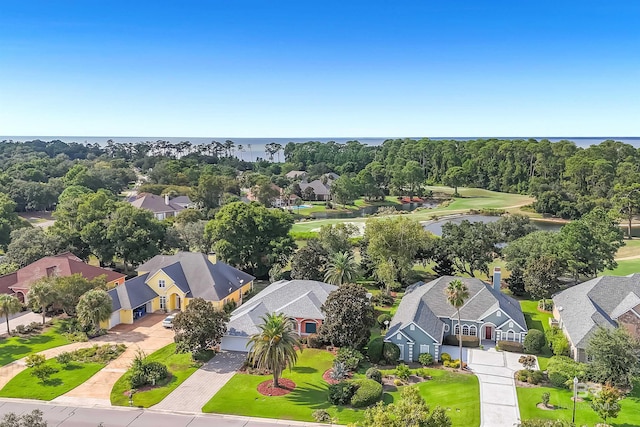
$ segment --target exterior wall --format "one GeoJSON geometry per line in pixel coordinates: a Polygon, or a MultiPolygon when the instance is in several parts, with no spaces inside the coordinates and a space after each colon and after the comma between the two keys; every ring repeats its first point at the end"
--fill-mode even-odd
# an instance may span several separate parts
{"type": "Polygon", "coordinates": [[[401,356],[400,360],[407,362],[410,362],[409,357],[409,345],[410,343],[404,335],[398,332],[389,339],[385,341],[391,342],[401,347],[401,356]]]}
{"type": "Polygon", "coordinates": [[[500,310],[498,310],[483,319],[482,318],[483,323],[493,323],[493,324],[498,326],[503,324],[503,323],[509,319],[509,318],[505,313],[500,310]]]}
{"type": "Polygon", "coordinates": [[[107,288],[111,289],[111,288],[124,284],[125,280],[125,278],[124,276],[120,278],[109,282],[107,282],[107,288]]]}
{"type": "Polygon", "coordinates": [[[133,322],[133,310],[127,309],[121,309],[120,312],[120,322],[123,323],[128,324],[132,324],[133,322]]]}
{"type": "Polygon", "coordinates": [[[175,286],[174,282],[164,271],[160,270],[154,274],[147,279],[146,284],[150,287],[160,296],[167,296],[167,291],[175,287],[182,295],[182,292],[175,286]],[[164,280],[165,284],[164,288],[159,287],[159,280],[164,280]]]}
{"type": "Polygon", "coordinates": [[[436,357],[436,345],[440,343],[435,341],[428,335],[423,332],[420,328],[416,327],[411,331],[411,324],[402,329],[407,335],[411,336],[414,341],[415,341],[413,345],[408,345],[409,353],[411,354],[407,354],[407,360],[412,361],[418,361],[419,356],[422,352],[421,350],[421,346],[425,345],[429,346],[428,351],[435,359],[436,357]]]}
{"type": "Polygon", "coordinates": [[[160,310],[160,300],[158,296],[151,301],[151,303],[152,309],[151,307],[152,312],[154,312],[160,310]]]}
{"type": "Polygon", "coordinates": [[[617,319],[616,319],[620,326],[624,327],[631,335],[636,338],[640,338],[640,318],[634,311],[630,310],[622,315],[617,319]]]}
{"type": "MultiPolygon", "coordinates": [[[[476,332],[475,336],[479,336],[482,324],[482,323],[476,321],[472,321],[463,319],[460,324],[461,332],[465,331],[465,325],[471,332],[471,326],[474,326],[476,332]]],[[[449,322],[445,321],[445,324],[450,324],[449,331],[444,333],[444,337],[451,335],[456,335],[456,328],[458,324],[458,320],[454,318],[449,320],[449,322]]],[[[470,336],[472,334],[462,334],[470,336]]],[[[445,320],[444,318],[440,320],[445,320]]]]}
{"type": "Polygon", "coordinates": [[[305,336],[309,335],[314,332],[307,333],[309,332],[306,332],[305,325],[309,323],[310,324],[315,324],[316,326],[316,334],[322,324],[322,320],[320,319],[300,318],[295,318],[295,319],[297,326],[297,331],[300,336],[305,336]]]}

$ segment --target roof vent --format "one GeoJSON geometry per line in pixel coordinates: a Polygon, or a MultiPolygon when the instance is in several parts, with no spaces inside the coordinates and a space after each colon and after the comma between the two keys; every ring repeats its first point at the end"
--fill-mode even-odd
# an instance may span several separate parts
{"type": "Polygon", "coordinates": [[[563,307],[562,306],[558,306],[557,308],[559,312],[563,311],[563,307]]]}

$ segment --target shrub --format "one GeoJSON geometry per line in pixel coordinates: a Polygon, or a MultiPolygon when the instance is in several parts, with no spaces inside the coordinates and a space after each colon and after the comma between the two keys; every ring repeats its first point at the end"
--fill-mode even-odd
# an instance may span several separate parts
{"type": "Polygon", "coordinates": [[[14,332],[18,334],[26,334],[26,328],[24,325],[20,324],[21,325],[17,325],[14,329],[14,332]]]}
{"type": "Polygon", "coordinates": [[[43,325],[39,322],[31,322],[28,326],[28,328],[32,331],[38,331],[42,329],[43,325]]]}
{"type": "Polygon", "coordinates": [[[535,354],[539,354],[542,350],[546,343],[546,339],[544,333],[536,329],[530,329],[525,338],[523,348],[526,353],[535,354]]]}
{"type": "Polygon", "coordinates": [[[88,336],[85,332],[77,331],[75,332],[68,332],[63,334],[67,340],[71,342],[71,343],[78,342],[85,342],[89,340],[88,336]]]}
{"type": "Polygon", "coordinates": [[[55,357],[57,358],[56,359],[59,364],[66,366],[72,361],[73,357],[72,353],[68,352],[64,352],[55,357]]]}
{"type": "Polygon", "coordinates": [[[46,360],[45,356],[40,354],[32,354],[26,358],[26,366],[29,368],[34,368],[40,366],[44,364],[46,360]]]}
{"type": "Polygon", "coordinates": [[[561,388],[565,388],[566,387],[566,383],[568,379],[568,376],[560,372],[554,371],[553,372],[549,372],[548,375],[549,380],[553,386],[561,388]]]}
{"type": "Polygon", "coordinates": [[[369,359],[372,363],[379,363],[382,357],[384,342],[382,337],[377,337],[370,340],[367,350],[367,355],[369,359]]]}
{"type": "Polygon", "coordinates": [[[46,364],[40,364],[42,365],[34,366],[30,374],[35,377],[39,379],[44,384],[52,374],[53,374],[59,371],[50,365],[46,364]]]}
{"type": "Polygon", "coordinates": [[[147,382],[153,385],[162,380],[167,378],[169,375],[166,365],[156,361],[152,361],[150,362],[146,362],[143,369],[147,382]]]}
{"type": "Polygon", "coordinates": [[[451,361],[451,356],[447,353],[445,352],[440,354],[440,359],[442,362],[451,361]]]}
{"type": "Polygon", "coordinates": [[[416,375],[424,379],[428,379],[431,378],[431,377],[428,370],[424,368],[421,368],[416,370],[416,375]]]}
{"type": "Polygon", "coordinates": [[[342,362],[335,360],[330,374],[330,378],[337,381],[340,381],[346,378],[348,371],[345,366],[344,362],[342,362]]]}
{"type": "Polygon", "coordinates": [[[549,406],[550,398],[550,393],[548,392],[544,392],[541,396],[541,401],[545,407],[547,407],[549,406]]]}
{"type": "Polygon", "coordinates": [[[316,348],[314,349],[322,348],[324,344],[317,334],[312,334],[307,336],[307,344],[309,348],[316,348]]]}
{"type": "Polygon", "coordinates": [[[512,341],[498,341],[497,344],[499,346],[500,350],[511,352],[515,352],[522,353],[524,350],[523,346],[521,343],[512,341]]]}
{"type": "Polygon", "coordinates": [[[552,311],[554,306],[553,300],[551,299],[543,299],[538,301],[538,309],[541,310],[548,311],[552,311]]]}
{"type": "Polygon", "coordinates": [[[527,371],[527,382],[531,384],[537,385],[538,384],[543,380],[544,376],[543,372],[538,370],[534,370],[536,371],[527,371]]]}
{"type": "MultiPolygon", "coordinates": [[[[462,346],[471,348],[478,347],[480,343],[480,338],[473,336],[462,335],[462,346]]],[[[455,335],[449,335],[444,338],[444,345],[459,346],[458,337],[455,335]]]]}
{"type": "Polygon", "coordinates": [[[344,363],[347,370],[353,371],[357,370],[359,365],[364,359],[363,354],[359,351],[355,349],[348,347],[343,347],[338,350],[335,360],[344,363]]]}
{"type": "Polygon", "coordinates": [[[382,383],[382,374],[377,368],[373,367],[372,367],[367,370],[365,375],[367,379],[370,379],[375,381],[379,383],[382,383]]]}
{"type": "Polygon", "coordinates": [[[450,361],[450,367],[456,369],[460,368],[460,359],[457,359],[450,361]]]}
{"type": "Polygon", "coordinates": [[[329,402],[335,405],[345,405],[349,403],[355,392],[355,387],[352,383],[345,381],[339,382],[341,383],[329,385],[328,390],[328,398],[329,402]]]}
{"type": "Polygon", "coordinates": [[[519,381],[523,382],[527,382],[528,380],[528,370],[524,369],[516,372],[516,379],[519,381]]]}
{"type": "Polygon", "coordinates": [[[139,370],[141,371],[133,371],[130,376],[129,383],[130,381],[130,386],[133,390],[134,389],[138,388],[146,384],[146,377],[143,371],[139,370]]]}
{"type": "Polygon", "coordinates": [[[389,314],[385,313],[378,316],[377,321],[380,327],[383,328],[386,326],[385,323],[385,321],[391,322],[392,318],[389,314]]]}
{"type": "Polygon", "coordinates": [[[394,379],[394,381],[393,381],[395,386],[401,386],[403,385],[402,381],[398,379],[394,379]]]}
{"type": "Polygon", "coordinates": [[[352,381],[357,388],[351,399],[351,405],[357,408],[369,406],[380,400],[383,390],[382,385],[374,380],[368,379],[360,379],[358,380],[352,381]]]}
{"type": "Polygon", "coordinates": [[[587,367],[585,364],[576,362],[571,358],[564,356],[555,356],[550,359],[547,368],[547,373],[549,380],[554,386],[559,387],[572,388],[572,380],[575,376],[581,381],[586,379],[587,367]]]}
{"type": "Polygon", "coordinates": [[[535,356],[527,355],[523,355],[518,359],[518,363],[522,364],[525,369],[529,370],[533,369],[536,365],[536,360],[535,356]]]}
{"type": "Polygon", "coordinates": [[[388,293],[384,291],[372,296],[371,301],[374,304],[380,306],[390,306],[394,303],[394,298],[388,293]]]}
{"type": "Polygon", "coordinates": [[[400,350],[398,346],[393,343],[384,342],[382,355],[384,360],[389,364],[396,364],[400,356],[400,350]]]}
{"type": "Polygon", "coordinates": [[[400,363],[396,368],[394,372],[394,375],[398,378],[404,381],[408,381],[410,374],[411,376],[411,371],[408,367],[408,366],[403,363],[400,363]]]}
{"type": "Polygon", "coordinates": [[[434,360],[432,355],[429,353],[421,353],[418,359],[420,363],[424,366],[428,366],[433,364],[434,360]]]}
{"type": "Polygon", "coordinates": [[[325,410],[319,409],[321,410],[317,410],[313,411],[312,416],[316,422],[321,423],[328,423],[332,422],[330,414],[325,410]]]}
{"type": "Polygon", "coordinates": [[[167,378],[169,374],[167,366],[159,362],[145,360],[146,355],[141,351],[139,351],[132,362],[129,382],[132,389],[138,388],[145,385],[150,384],[155,385],[157,382],[167,378]]]}
{"type": "Polygon", "coordinates": [[[225,313],[229,314],[237,307],[237,303],[233,300],[231,300],[229,301],[223,305],[223,309],[225,313]]]}
{"type": "Polygon", "coordinates": [[[556,325],[546,332],[546,339],[553,352],[555,356],[569,356],[569,348],[570,348],[568,340],[564,335],[561,329],[560,330],[556,325]]]}

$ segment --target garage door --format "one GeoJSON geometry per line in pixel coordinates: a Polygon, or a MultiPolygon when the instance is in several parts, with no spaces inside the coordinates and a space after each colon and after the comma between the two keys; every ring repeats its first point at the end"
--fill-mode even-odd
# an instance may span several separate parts
{"type": "Polygon", "coordinates": [[[113,312],[110,318],[109,325],[109,329],[113,328],[114,327],[119,324],[120,324],[120,311],[118,310],[114,312],[113,312]]]}
{"type": "Polygon", "coordinates": [[[222,350],[244,352],[248,352],[248,349],[246,345],[248,341],[248,338],[242,337],[236,337],[226,336],[222,338],[220,346],[222,350]]]}

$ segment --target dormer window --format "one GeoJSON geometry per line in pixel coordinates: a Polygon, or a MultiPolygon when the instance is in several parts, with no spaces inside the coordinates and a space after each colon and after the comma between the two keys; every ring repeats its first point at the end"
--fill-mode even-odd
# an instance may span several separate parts
{"type": "Polygon", "coordinates": [[[166,284],[164,279],[159,279],[158,282],[158,287],[161,288],[165,288],[166,284]]]}

